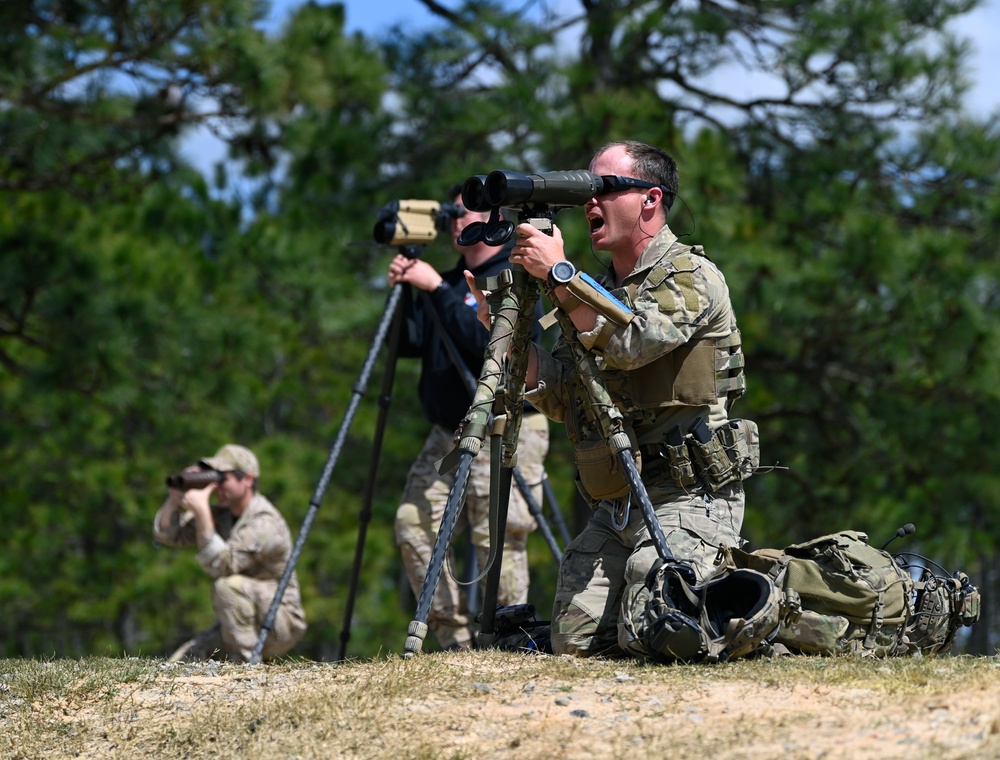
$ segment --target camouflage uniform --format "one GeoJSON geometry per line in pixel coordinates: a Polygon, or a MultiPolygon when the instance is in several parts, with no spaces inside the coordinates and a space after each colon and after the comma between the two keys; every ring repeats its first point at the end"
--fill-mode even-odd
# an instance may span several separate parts
{"type": "MultiPolygon", "coordinates": [[[[732,360],[742,383],[742,363],[735,318],[723,274],[699,251],[678,243],[675,235],[665,225],[644,251],[618,290],[608,276],[603,283],[634,315],[628,324],[616,327],[599,313],[594,330],[577,334],[581,344],[596,355],[601,376],[642,451],[656,451],[673,425],[686,432],[697,418],[703,417],[713,431],[727,423],[729,402],[742,392],[742,385],[725,380],[698,397],[679,389],[681,370],[697,357],[695,346],[706,348],[710,362],[718,344],[734,345],[732,360]],[[726,385],[739,389],[730,395],[726,385]]],[[[637,504],[631,507],[627,524],[616,529],[611,512],[622,500],[589,500],[594,511],[586,529],[566,548],[560,568],[552,618],[553,651],[579,655],[644,656],[645,651],[624,620],[643,611],[646,597],[637,593],[657,556],[637,504]]],[[[739,546],[745,496],[740,481],[709,491],[699,482],[678,486],[662,458],[643,456],[642,478],[671,551],[676,558],[692,562],[701,581],[711,573],[719,545],[739,546]]],[[[525,398],[553,420],[566,422],[568,434],[579,455],[581,442],[601,438],[597,420],[583,399],[588,398],[576,372],[571,348],[560,338],[551,354],[539,349],[538,384],[525,398]]],[[[707,371],[710,378],[719,367],[719,357],[707,371]]]]}
{"type": "MultiPolygon", "coordinates": [[[[414,594],[420,595],[433,548],[454,479],[454,470],[440,476],[433,465],[454,448],[454,433],[436,425],[432,429],[419,456],[409,471],[402,501],[396,517],[396,537],[405,569],[414,594]]],[[[498,595],[499,605],[526,604],[529,585],[527,554],[527,535],[538,526],[515,482],[511,489],[498,595]]],[[[443,649],[468,648],[473,643],[465,595],[452,573],[454,552],[451,552],[436,589],[427,622],[443,649]]],[[[458,536],[468,525],[481,573],[486,568],[490,551],[489,519],[490,447],[488,437],[472,464],[466,501],[455,532],[458,536]]],[[[538,504],[542,503],[543,462],[549,446],[547,419],[541,414],[524,414],[518,441],[518,467],[538,504]]]]}
{"type": "MultiPolygon", "coordinates": [[[[289,528],[278,510],[262,495],[257,493],[238,520],[228,509],[212,508],[217,534],[195,555],[213,581],[212,602],[220,625],[223,642],[228,653],[237,660],[248,661],[258,641],[262,626],[291,552],[292,544],[289,528]]],[[[300,640],[307,626],[296,576],[293,572],[261,655],[266,659],[286,653],[300,640]]],[[[195,546],[195,524],[189,512],[177,511],[168,525],[160,526],[161,509],[154,519],[154,537],[162,543],[174,547],[195,546]]]]}

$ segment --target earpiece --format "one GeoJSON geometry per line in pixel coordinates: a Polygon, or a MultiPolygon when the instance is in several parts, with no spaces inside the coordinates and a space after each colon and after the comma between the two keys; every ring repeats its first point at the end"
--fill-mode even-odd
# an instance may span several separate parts
{"type": "Polygon", "coordinates": [[[645,202],[646,205],[653,203],[656,200],[651,196],[647,196],[645,202]]]}

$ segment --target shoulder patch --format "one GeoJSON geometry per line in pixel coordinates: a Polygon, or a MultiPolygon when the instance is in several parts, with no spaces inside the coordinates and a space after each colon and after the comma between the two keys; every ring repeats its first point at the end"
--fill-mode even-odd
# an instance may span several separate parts
{"type": "Polygon", "coordinates": [[[684,298],[685,308],[690,311],[697,311],[699,307],[699,301],[697,292],[694,286],[693,273],[697,267],[692,259],[689,255],[682,255],[675,258],[673,261],[677,269],[673,277],[684,298]]]}
{"type": "Polygon", "coordinates": [[[648,291],[650,296],[657,304],[661,313],[669,314],[675,311],[676,307],[676,300],[672,291],[667,285],[662,282],[658,286],[648,291]]]}

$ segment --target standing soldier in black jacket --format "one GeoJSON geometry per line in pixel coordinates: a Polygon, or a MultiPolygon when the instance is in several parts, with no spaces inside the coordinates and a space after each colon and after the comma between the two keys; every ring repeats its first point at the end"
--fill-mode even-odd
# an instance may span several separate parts
{"type": "MultiPolygon", "coordinates": [[[[491,276],[509,267],[509,248],[492,247],[482,243],[460,247],[456,241],[464,228],[474,221],[486,221],[489,215],[465,210],[452,224],[453,246],[462,256],[453,269],[440,273],[425,261],[397,255],[389,266],[388,277],[390,284],[406,283],[429,294],[429,299],[414,299],[409,291],[405,302],[407,321],[399,350],[400,356],[420,357],[422,365],[418,391],[424,413],[433,426],[420,453],[409,472],[401,504],[397,512],[395,530],[405,570],[415,595],[420,593],[453,481],[453,471],[439,475],[434,464],[454,448],[454,434],[473,401],[464,373],[478,379],[489,335],[477,321],[477,303],[462,273],[468,268],[476,277],[491,276]],[[427,307],[433,308],[465,367],[460,370],[456,366],[427,307]]],[[[526,546],[528,533],[538,527],[517,487],[511,491],[497,604],[508,605],[527,603],[529,581],[526,546]]],[[[469,649],[473,641],[465,595],[449,570],[455,564],[449,562],[438,583],[427,622],[444,650],[469,649]]],[[[488,437],[472,464],[466,501],[455,536],[468,525],[480,568],[484,568],[489,556],[489,506],[490,454],[488,437]]],[[[548,449],[547,418],[526,406],[518,440],[517,463],[538,504],[542,499],[543,461],[548,449]]],[[[449,197],[462,209],[461,186],[451,187],[449,197]]]]}

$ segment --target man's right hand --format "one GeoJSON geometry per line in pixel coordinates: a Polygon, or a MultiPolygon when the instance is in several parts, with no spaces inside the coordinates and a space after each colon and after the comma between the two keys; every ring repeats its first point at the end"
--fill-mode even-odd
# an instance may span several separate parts
{"type": "Polygon", "coordinates": [[[537,278],[545,280],[554,263],[565,259],[563,239],[560,229],[554,224],[552,228],[552,236],[526,223],[521,223],[516,229],[517,236],[515,245],[511,252],[510,261],[523,267],[528,273],[537,278]]]}
{"type": "Polygon", "coordinates": [[[409,284],[421,290],[430,292],[436,289],[441,283],[443,279],[433,266],[420,259],[412,259],[397,253],[390,265],[388,271],[388,279],[391,285],[402,283],[409,284]]]}
{"type": "Polygon", "coordinates": [[[182,494],[182,498],[180,504],[182,508],[196,515],[200,514],[205,515],[210,517],[211,513],[210,499],[211,495],[216,488],[216,484],[211,484],[201,489],[190,489],[182,494]]]}

